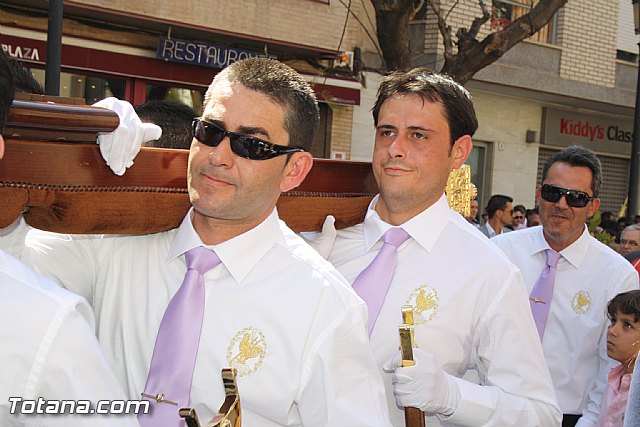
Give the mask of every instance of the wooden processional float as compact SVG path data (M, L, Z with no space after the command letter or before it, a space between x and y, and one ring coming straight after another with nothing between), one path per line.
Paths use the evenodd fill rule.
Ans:
M143 147L130 168L121 176L114 175L103 159L96 141L98 133L115 131L119 123L118 116L111 110L84 105L84 99L53 97L17 93L10 112L4 133L6 153L0 163L0 228L8 227L22 214L29 225L46 231L75 234L146 234L164 231L178 227L190 207L186 184L188 150L151 148ZM327 215L334 215L336 228L345 228L362 222L367 208L377 189L370 163L316 159L309 175L297 189L282 194L277 205L280 217L295 231L320 231ZM206 426L240 427L240 403L233 370L225 367L222 374L227 396L217 415ZM446 191L449 205L464 216L469 216L469 200L476 195L468 166L451 173ZM181 412L190 427L200 426L196 413L185 407Z

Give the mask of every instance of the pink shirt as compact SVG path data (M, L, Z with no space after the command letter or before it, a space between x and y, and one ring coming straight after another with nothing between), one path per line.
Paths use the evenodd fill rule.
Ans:
M621 364L611 369L608 378L608 385L605 396L603 398L601 406L600 415L595 427L622 427L623 424L629 389L632 375L624 373L624 365Z

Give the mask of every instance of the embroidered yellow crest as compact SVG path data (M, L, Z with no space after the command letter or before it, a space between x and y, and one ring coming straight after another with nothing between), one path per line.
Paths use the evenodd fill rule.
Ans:
M580 291L575 294L572 300L572 307L575 313L580 314L585 314L590 310L591 306L591 299L590 294L586 291Z
M230 366L237 369L238 375L240 377L251 374L257 371L261 365L266 354L267 344L263 333L255 328L249 327L238 332L232 340L227 351L227 359Z
M414 308L414 321L416 325L428 323L436 316L439 302L437 292L433 287L423 286L413 290L406 302L407 305L412 305Z

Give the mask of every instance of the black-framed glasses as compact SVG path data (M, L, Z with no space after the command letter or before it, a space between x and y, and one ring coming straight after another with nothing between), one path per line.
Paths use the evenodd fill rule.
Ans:
M584 207L595 198L590 196L585 192L577 190L568 189L548 184L543 184L541 190L541 197L546 201L554 203L559 201L561 197L565 197L566 202L568 206L579 208Z
M218 146L225 137L229 138L231 150L236 155L243 158L254 160L267 160L281 155L304 151L301 147L292 147L279 145L271 143L250 135L228 131L213 123L207 121L201 118L194 118L192 125L192 130L194 138L200 142L208 146L214 147Z
M524 219L524 216L518 215L513 216L514 220L515 219L521 220Z

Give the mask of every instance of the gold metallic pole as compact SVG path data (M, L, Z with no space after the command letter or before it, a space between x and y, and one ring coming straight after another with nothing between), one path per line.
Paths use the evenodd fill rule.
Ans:
M416 365L413 358L413 347L415 349L413 308L411 305L402 306L402 314L403 322L399 327L401 353L402 355L402 366L404 367ZM405 423L406 427L426 427L426 422L424 413L419 408L405 407Z

